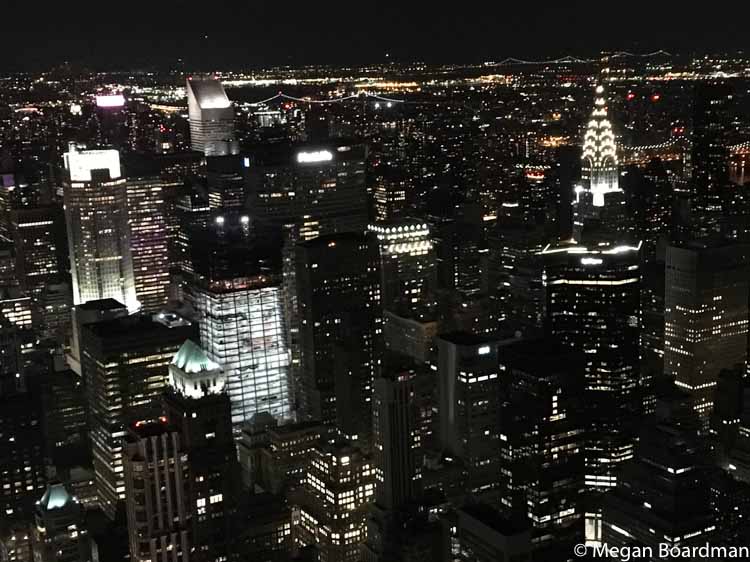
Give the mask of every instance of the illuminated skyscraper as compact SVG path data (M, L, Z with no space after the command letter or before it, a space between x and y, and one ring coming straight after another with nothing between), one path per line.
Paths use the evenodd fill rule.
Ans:
M219 80L211 78L204 79L187 79L188 104L191 142L192 149L203 153L207 156L223 156L237 153L239 149L235 138L234 115L234 109Z
M111 298L123 303L132 311L138 309L132 258L130 232L128 226L126 181L121 172L119 152L112 150L80 150L72 143L69 152L65 154L66 177L64 184L64 197L75 305L90 301Z
M87 391L90 433L93 451L96 486L102 509L111 519L115 518L121 500L125 500L126 493L123 470L123 453L122 442L127 424L136 419L152 417L160 412L159 399L167 386L169 365L173 357L185 340L195 337L195 327L176 315L159 315L152 317L134 315L85 325L81 329L81 352L82 372Z
M58 227L62 225L62 213L58 206L44 206L33 208L21 208L11 211L9 222L16 253L16 274L23 290L39 302L47 286L59 281L61 269L60 267Z
M281 278L281 250L270 234L259 235L252 229L247 215L218 214L207 227L194 229L191 235L191 249L194 272L185 288L187 300L191 303L200 326L201 342L209 358L223 367L227 377L227 389L232 405L232 420L236 429L257 414L268 412L280 421L288 419L292 412L290 374L290 354L286 337Z
M671 246L667 248L666 269L664 356L664 373L694 398L697 411L706 423L712 411L716 386L720 372L745 363L747 356L748 326L748 295L750 291L750 245L728 243L717 244L694 242L681 247Z
M137 299L145 312L155 312L160 310L168 301L169 278L168 232L165 211L165 193L174 187L174 182L163 180L157 177L150 178L130 178L127 183L128 217L132 247L132 257Z
M360 558L360 549L367 537L366 524L367 506L374 496L375 480L372 465L360 450L342 443L333 445L320 444L314 451L307 472L300 501L300 513L296 536L298 546L317 545L321 555L319 559L331 562L358 562Z
M403 219L382 224L378 223L369 226L369 234L379 256L383 309L402 316L420 319L429 319L434 315L436 307L435 291L437 282L436 271L437 260L429 226L424 222L414 219Z
M582 179L584 183L584 188L590 192L595 207L604 207L605 195L619 191L619 173L614 132L609 118L605 91L603 86L597 85L595 92L594 108L588 122L584 139L582 158Z

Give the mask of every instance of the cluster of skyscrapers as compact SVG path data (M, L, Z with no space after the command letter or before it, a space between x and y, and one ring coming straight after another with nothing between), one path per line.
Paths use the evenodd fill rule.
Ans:
M746 373L750 314L750 239L734 211L726 139L733 90L720 83L695 86L690 165L678 176L621 166L617 124L604 72L593 87L593 105L573 144L558 152L554 177L527 166L488 203L482 188L467 184L461 198L435 206L391 160L400 151L381 138L376 158L362 137L338 135L311 104L299 103L307 128L300 138L249 143L238 134L238 116L220 81L212 77L187 79L187 121L192 151L142 153L117 145L127 100L100 105L99 147L71 141L44 185L24 186L21 174L4 174L0 195L0 562L194 562L263 561L379 562L539 560L551 562L576 558L575 546L739 545L750 532L750 396ZM669 198L643 192L661 182ZM276 122L264 123L267 135L278 134Z

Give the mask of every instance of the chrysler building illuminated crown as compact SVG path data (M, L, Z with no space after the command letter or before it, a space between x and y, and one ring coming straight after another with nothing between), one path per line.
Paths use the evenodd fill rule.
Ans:
M613 129L608 114L604 87L600 85L596 87L594 108L588 123L584 139L582 158L582 179L590 191L593 198L593 206L598 207L604 206L605 194L620 191L618 177L618 160Z

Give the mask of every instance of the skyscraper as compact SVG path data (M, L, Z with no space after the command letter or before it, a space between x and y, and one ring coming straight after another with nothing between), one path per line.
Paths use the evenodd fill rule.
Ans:
M81 354L83 379L87 389L90 434L92 443L96 484L101 508L111 519L115 518L120 502L126 495L123 471L123 454L122 441L127 425L135 419L149 419L161 411L159 400L167 385L169 363L185 340L195 337L195 326L180 318L172 315L142 316L137 315L84 325L81 329Z
M138 308L133 269L130 232L128 226L126 181L121 172L119 152L112 150L80 150L72 143L65 159L66 176L64 184L64 197L75 305L94 300L112 298L123 303L132 311Z
M130 559L134 562L145 562L157 560L169 560L173 562L187 562L192 558L191 519L194 514L188 503L188 491L190 471L187 455L184 451L179 434L167 422L165 417L154 420L141 420L130 425L124 437L123 451ZM201 505L220 502L224 499L217 495L201 499Z
M200 326L201 342L209 358L223 367L227 377L227 389L232 405L232 420L237 430L242 423L250 422L254 415L267 412L280 421L290 418L292 413L290 365L291 361L285 328L281 272L281 251L276 239L269 233L260 234L253 229L248 215L218 214L208 226L194 229L191 234L193 273L185 288L187 300L192 306Z
M191 143L192 150L203 153L207 156L222 156L238 153L238 147L235 136L234 117L234 109L220 81L214 78L196 79L188 78L187 83L187 90Z
M437 339L440 444L446 455L456 457L462 461L468 480L468 492L478 495L496 494L499 487L500 459L500 434L498 429L500 400L499 359L499 341L466 333L441 334Z
M360 549L367 536L366 525L366 509L374 494L374 472L371 463L360 450L343 443L328 445L321 443L313 453L306 476L300 503L300 518L296 533L297 546L317 545L321 555L319 559L331 562L357 562L360 558Z
M694 398L696 408L705 422L709 419L713 406L714 394L720 371L745 364L747 356L748 318L748 295L750 291L750 268L748 261L750 245L730 243L693 242L680 246L671 246L667 248L666 269L664 359L664 373Z
M201 339L209 358L224 367L227 377L227 389L232 405L232 422L236 426L249 421L255 415L266 411L281 421L291 416L290 376L289 372L290 358L284 330L280 280L275 274L259 272L253 276L201 284L192 289L200 326Z
M382 319L380 313L380 290L376 267L364 234L343 233L335 235L323 236L297 245L297 281L302 357L299 397L304 414L331 426L348 426L352 420L346 420L345 409L350 401L362 425L354 434L369 433L369 420L370 400L382 335ZM337 398L350 397L338 405Z
M210 360L202 349L191 340L187 340L181 347L169 366L169 384L163 399L164 412L179 437L190 467L187 489L188 493L187 509L192 512L192 545L195 550L191 558L212 562L227 556L227 544L229 540L229 521L233 506L238 473L238 466L232 431L230 402L226 390L226 376L219 365ZM220 494L222 501L215 501Z
M58 206L43 206L34 208L22 208L11 211L9 222L16 253L16 273L22 289L37 301L39 301L47 286L59 281L61 272L58 229L62 222L62 213Z
M429 319L435 314L436 304L435 294L437 279L435 251L428 224L416 219L402 219L387 223L370 225L368 230L374 247L379 255L382 301L383 309L402 316L420 319Z
M62 483L50 483L41 499L37 502L35 512L35 525L32 529L32 538L36 562L87 562L90 558L90 548L85 522L85 514L82 506L75 497L70 494Z
M586 451L586 485L593 488L607 488L616 485L616 470L619 464L632 457L634 440L631 426L639 406L640 389L639 358L640 294L639 253L640 245L635 246L604 242L594 246L571 243L563 243L545 248L546 331L555 341L586 356L584 375L589 421Z
M619 191L619 171L615 140L612 124L609 118L604 86L598 85L595 91L594 107L587 125L584 140L582 158L582 177L584 188L591 194L593 207L603 207L605 203L605 195Z
M572 551L573 546L583 541L583 507L581 497L584 481L584 449L585 423L582 414L583 382L580 378L586 356L543 340L518 341L503 347L500 359L501 368L507 383L503 385L499 427L501 451L501 509L515 520L528 519L531 523L534 560L558 561L560 552Z
M157 177L129 178L127 184L128 220L130 231L136 296L144 311L157 312L168 302L169 276L168 232L165 211L165 196L170 190L175 188L175 182L163 180Z

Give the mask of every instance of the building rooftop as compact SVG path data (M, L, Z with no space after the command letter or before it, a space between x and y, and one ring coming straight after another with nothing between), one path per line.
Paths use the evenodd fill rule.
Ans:
M215 79L189 79L187 83L201 109L221 109L230 107L231 103L220 81Z
M172 364L187 373L196 373L213 371L221 369L219 364L209 359L203 349L191 340L186 340L172 360Z
M44 494L37 504L42 510L47 511L63 508L74 500L62 483L57 482L49 484Z

